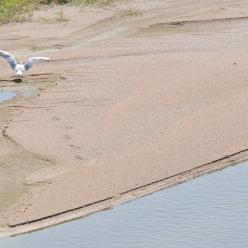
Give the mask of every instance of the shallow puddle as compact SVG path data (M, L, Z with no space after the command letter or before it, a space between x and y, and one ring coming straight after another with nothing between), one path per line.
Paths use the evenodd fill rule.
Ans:
M16 95L16 93L12 91L1 91L0 94L0 103L5 102L3 101L7 101L13 99Z
M0 103L2 103L6 101L12 100L14 98L18 96L28 97L32 95L38 88L37 86L31 86L33 87L27 86L29 87L23 87L12 89L4 90L0 90Z
M248 182L247 178L248 172L248 162L243 164L220 171L213 174L203 176L199 178L136 200L107 211L97 213L88 217L50 228L45 230L11 238L0 238L0 247L9 248L25 247L26 248L74 248L78 247L93 248L117 248L138 247L142 248L175 247L185 248L212 247L239 248L248 247Z

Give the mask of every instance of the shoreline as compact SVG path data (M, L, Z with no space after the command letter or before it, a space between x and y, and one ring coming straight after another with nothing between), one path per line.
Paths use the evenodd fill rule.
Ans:
M100 211L211 172L242 162L248 158L247 103L248 95L246 46L248 34L244 9L248 9L248 3L233 1L235 7L228 1L180 1L176 4L166 1L155 1L149 4L140 0L135 0L127 4L123 3L104 9L92 8L80 9L68 6L62 7L66 22L56 20L60 6L36 10L32 22L0 26L3 35L0 39L0 49L12 52L24 60L32 54L51 57L51 61L38 66L24 76L24 85L30 87L36 85L40 89L31 97L20 97L0 105L0 212L0 231L15 235L54 225ZM0 60L1 72L0 87L21 89L21 85L11 83L12 73L4 61Z
M103 199L92 203L85 206L79 206L74 209L70 209L63 213L58 213L53 216L48 216L41 219L31 220L27 222L14 224L16 226L9 226L9 228L4 230L0 230L0 236L15 236L25 234L31 232L38 231L47 228L65 223L71 221L82 218L100 211L104 211L125 203L132 201L141 197L145 197L146 196L168 188L177 186L177 185L204 175L216 172L227 168L232 166L236 166L242 162L247 161L248 157L248 149L246 149L219 159L197 167L188 171L172 176L169 178L162 179L157 182L153 182L148 185L143 185L136 189L132 189L117 196L114 196L107 199Z

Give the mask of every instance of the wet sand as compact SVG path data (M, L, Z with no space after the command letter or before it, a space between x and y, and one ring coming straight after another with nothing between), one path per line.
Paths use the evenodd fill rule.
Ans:
M1 25L0 49L13 52L22 59L35 54L52 57L52 61L35 67L24 78L23 84L39 86L39 90L31 97L20 97L0 105L0 126L1 130L0 145L0 224L2 232L18 233L58 223L100 210L202 174L247 159L248 155L247 107L248 87L247 64L248 18L247 13L248 5L247 1L198 1L126 1L107 8L85 8L63 7L64 20L58 20L60 7L43 7L35 13L31 23ZM0 87L21 87L11 81L12 74L5 62L1 61Z

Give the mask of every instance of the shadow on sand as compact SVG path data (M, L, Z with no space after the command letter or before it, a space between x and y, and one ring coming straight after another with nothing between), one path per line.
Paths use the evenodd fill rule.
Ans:
M24 82L22 78L16 78L16 77L12 79L0 79L0 82L13 82L18 84ZM31 77L35 77L46 76L53 75L53 73L45 73L41 74L31 74L27 76L26 77L26 78Z
M6 80L1 79L0 82L11 82L18 83L18 84L23 82L24 81L20 78L15 78L10 80L4 79Z

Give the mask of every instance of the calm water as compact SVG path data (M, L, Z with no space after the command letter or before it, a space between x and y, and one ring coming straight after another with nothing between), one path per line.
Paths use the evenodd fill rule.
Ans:
M25 235L12 238L0 238L0 248L15 248L19 247L32 248L125 248L129 247L142 248L180 247L181 248L209 248L213 247L224 248L241 248L248 247L248 162L241 165L208 175L196 179L177 186L131 202L117 207L111 210L97 213L88 217L44 230Z
M10 100L17 96L21 96L28 97L32 95L38 88L37 86L23 86L19 88L17 88L14 90L10 90L0 91L0 103Z
M16 93L12 91L4 91L0 92L0 103L6 101L13 99L16 95Z

